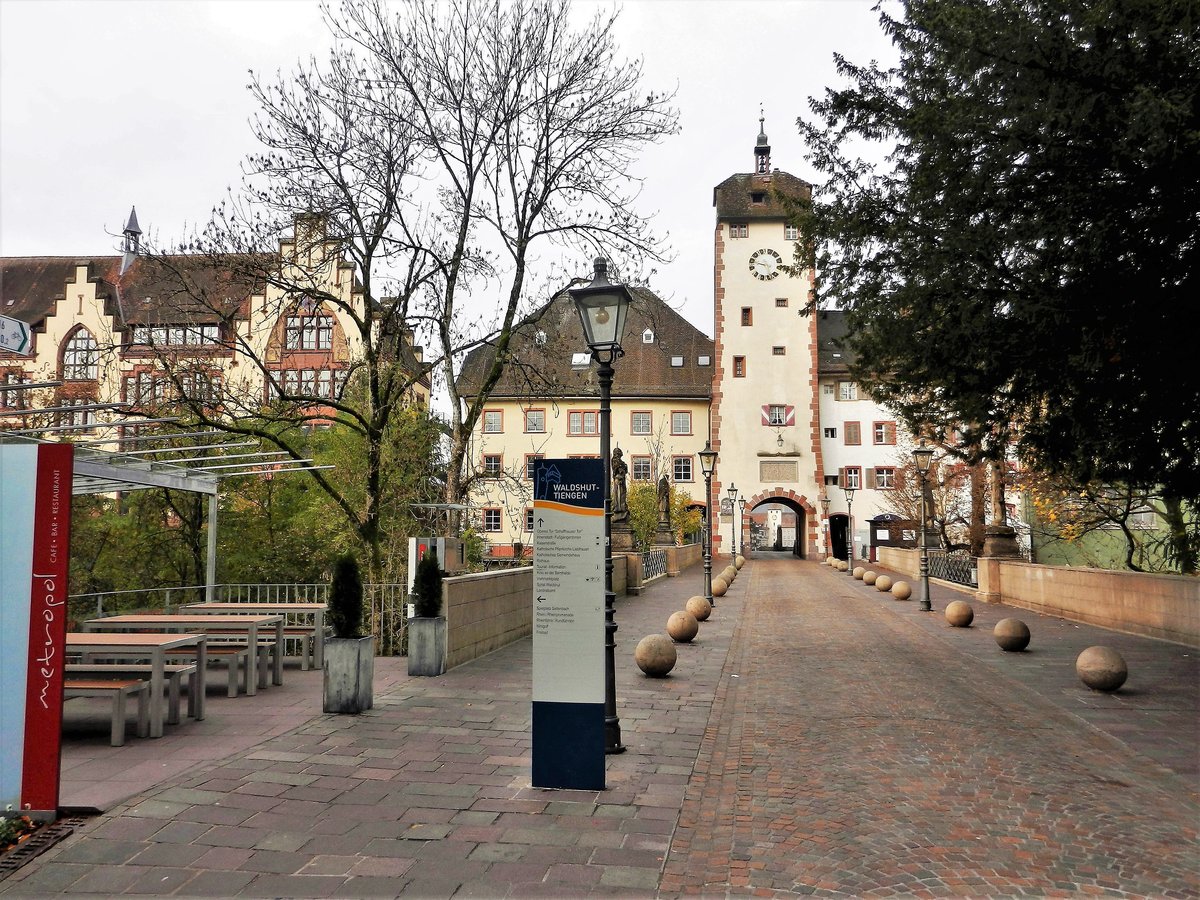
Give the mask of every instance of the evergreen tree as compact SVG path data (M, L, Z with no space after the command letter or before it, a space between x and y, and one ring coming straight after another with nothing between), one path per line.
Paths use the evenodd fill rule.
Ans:
M1200 263L1200 62L1195 5L1185 0L902 0L899 15L880 14L900 56L894 69L836 60L849 85L810 102L813 119L799 122L814 165L828 179L799 217L812 240L798 247L798 263L817 265L820 297L846 308L858 376L913 429L963 429L956 439L966 461L999 460L1012 438L1029 464L1083 483L1102 481L1160 487L1167 496L1194 502L1200 495L1200 369L1191 363ZM886 163L871 162L858 153L871 146L887 148Z

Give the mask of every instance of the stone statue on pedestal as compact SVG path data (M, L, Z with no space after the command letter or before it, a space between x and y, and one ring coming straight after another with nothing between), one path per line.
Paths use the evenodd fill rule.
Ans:
M613 523L628 521L629 515L627 496L626 480L628 473L628 466L623 460L623 451L618 447L613 450L611 458L611 474L612 478L610 511Z
M670 486L666 474L663 474L658 481L657 491L659 518L658 524L659 530L671 531Z

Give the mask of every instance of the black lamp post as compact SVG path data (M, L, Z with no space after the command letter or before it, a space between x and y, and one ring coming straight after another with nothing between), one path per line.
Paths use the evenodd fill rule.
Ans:
M718 454L711 449L710 442L706 441L705 449L699 452L700 463L705 482L705 522L704 545L704 596L712 606L716 604L712 592L712 554L712 511L711 480L714 473Z
M738 492L735 485L731 483L726 493L730 505L731 519L731 560L735 555L735 550L736 538L733 533L735 524L735 505Z
M847 481L843 488L847 502L847 560L848 566L847 573L853 577L853 562L854 540L852 510L852 499L856 488Z
M920 506L920 567L919 572L920 610L928 611L932 610L929 585L928 540L926 525L927 518L926 499L926 481L934 453L933 449L926 446L926 441L921 438L919 447L913 450L914 463L920 480L921 501Z
M820 494L819 502L821 507L824 520L824 545L826 550L827 556L831 555L829 516L830 499L825 493Z
M743 530L744 524L744 510L747 502L744 497L739 497L738 502L738 509L737 532L740 537L742 555L745 549L745 538ZM736 546L735 548L735 557L736 555Z
M612 583L613 564L611 550L611 387L614 376L613 362L623 355L621 340L629 305L634 299L626 286L609 282L607 275L607 260L599 256L594 262L594 278L588 286L570 290L593 359L598 365L597 373L600 390L600 453L603 467L604 491L605 619L605 753L618 753L624 751L616 708L615 685L615 596Z

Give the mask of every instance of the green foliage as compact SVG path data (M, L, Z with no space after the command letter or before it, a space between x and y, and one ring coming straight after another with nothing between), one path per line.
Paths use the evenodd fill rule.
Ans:
M335 638L356 638L362 636L362 626L364 593L359 566L356 558L350 554L343 554L335 560L331 581L328 616Z
M659 520L657 491L654 484L645 482L635 482L628 490L629 523L636 545L643 550L649 548L654 540ZM693 501L688 493L672 485L670 489L671 521L673 532L677 541L699 530L701 518L700 512L690 507Z
M487 543L478 530L473 527L468 527L462 533L462 539L464 543L464 550L465 560L468 571L474 572L483 571L483 558Z
M431 522L416 519L411 504L437 498L437 425L423 410L408 407L395 411L383 440L377 552L312 476L305 473L257 475L223 481L218 514L218 582L231 583L301 584L324 582L337 554L352 552L361 559L379 558L378 568L369 580L398 583L406 577L408 536L431 531ZM207 526L204 497L175 491L152 490L130 493L122 503L103 497L80 496L73 499L71 591L82 593L202 584L204 580ZM283 424L243 420L243 425L287 431L293 449L317 463L336 467L323 473L356 504L367 505L369 496L363 465L365 437L341 425L308 433ZM134 607L152 605L141 595L130 595Z
M428 549L418 564L414 579L413 598L416 617L429 618L440 615L442 604L442 587L443 573L436 554Z
M814 118L800 125L814 165L828 180L798 217L813 241L798 247L798 257L821 271L820 298L846 308L857 378L873 384L872 396L896 408L909 428L968 426L962 442L997 460L1012 437L1026 461L1075 481L1161 486L1170 497L1200 498L1200 368L1191 363L1200 258L1200 55L1196 51L1194 6L1186 0L1027 0L1009 3L903 0L899 16L880 15L900 55L894 70L837 61L849 85L810 102ZM864 145L893 152L882 165L858 156Z
M0 815L0 851L6 850L18 843L21 838L36 831L40 826L27 815Z

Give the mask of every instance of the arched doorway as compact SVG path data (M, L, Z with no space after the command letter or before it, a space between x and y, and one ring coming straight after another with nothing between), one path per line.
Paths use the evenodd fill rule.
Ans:
M824 557L818 525L819 519L813 506L806 497L787 491L764 491L748 499L739 544L753 552L785 552L802 559L815 555Z

